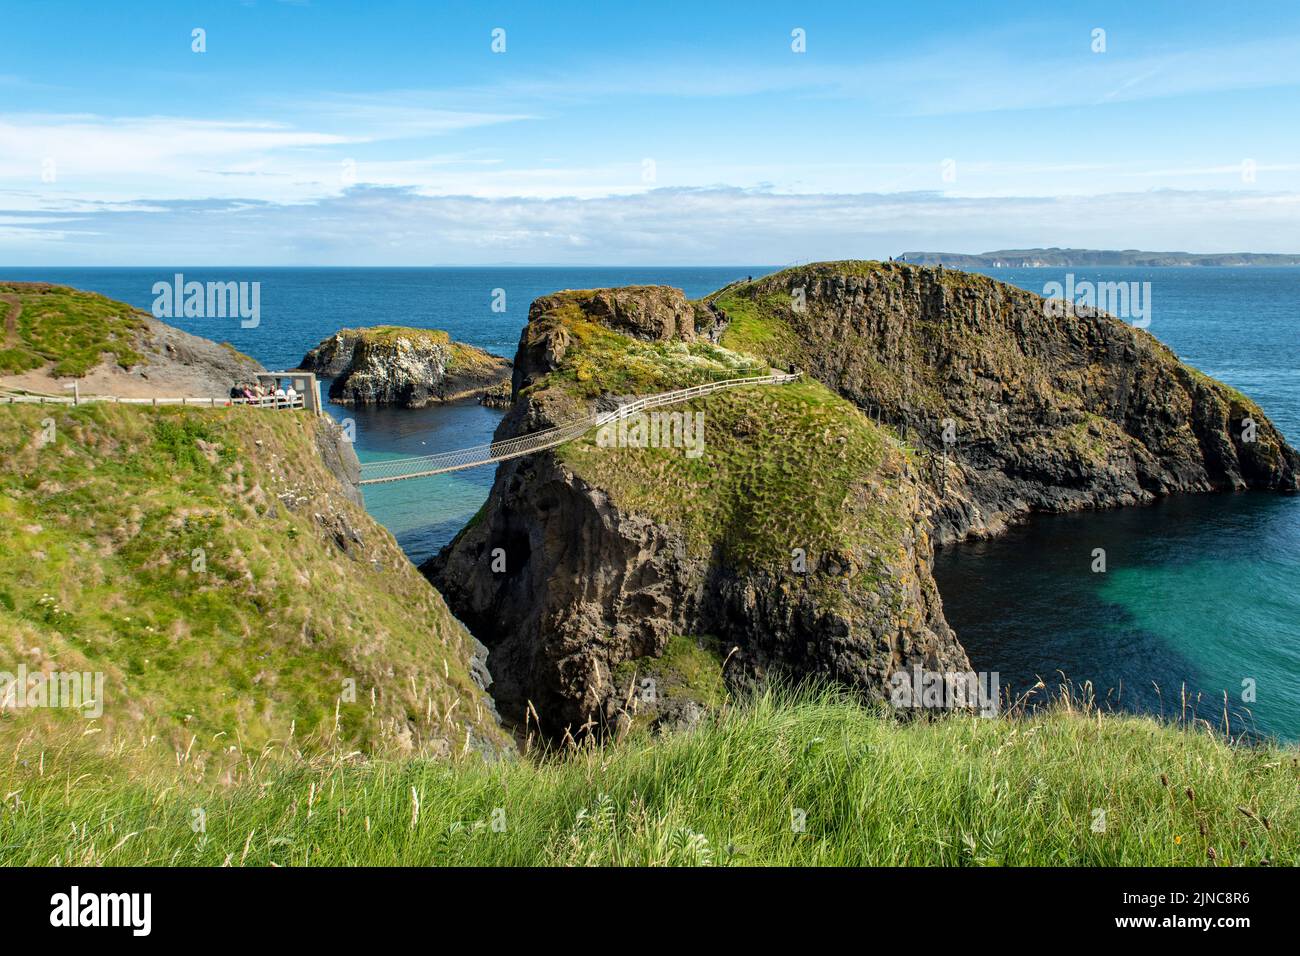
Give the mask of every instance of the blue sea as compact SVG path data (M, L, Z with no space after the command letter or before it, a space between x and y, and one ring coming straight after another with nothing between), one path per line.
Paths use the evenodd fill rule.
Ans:
M1023 692L1037 679L1091 682L1098 697L1116 706L1180 715L1185 697L1195 703L1199 716L1221 725L1226 695L1233 728L1300 740L1300 497L1232 494L1177 497L1146 508L1035 518L1000 538L942 549L934 566L947 615L978 669L999 672L1004 691ZM59 282L97 291L148 310L154 284L182 271L188 281L260 281L262 321L256 329L241 329L237 320L169 319L192 333L230 342L271 368L295 368L305 351L339 328L387 323L446 329L453 337L511 358L533 297L560 289L650 283L676 285L695 297L742 276L766 274L771 267L739 266L718 268L132 269L0 268L0 278ZM1300 439L1300 269L1296 268L987 269L989 275L1040 293L1052 281L1150 282L1150 330L1189 363L1256 398L1294 445ZM367 506L417 562L437 551L479 509L493 477L483 469L367 489ZM358 454L364 459L423 454L487 442L502 412L466 403L413 411L330 408L333 415L356 421ZM1092 551L1099 546L1107 551L1107 572L1092 573ZM491 309L497 289L505 291L505 312Z
M1039 676L1051 687L1065 675L1076 684L1091 682L1098 698L1117 706L1182 717L1184 697L1195 705L1196 715L1222 727L1226 703L1232 730L1300 740L1300 497L1249 493L1178 496L1148 507L1060 516L1037 516L1000 538L940 550L934 568L947 615L978 669L999 670L1004 690L1027 691ZM1300 437L1300 268L1195 268L989 269L990 276L1042 294L1047 282L1091 281L1151 283L1150 331L1183 360L1254 398L1294 446ZM1106 549L1107 572L1092 573L1093 548Z

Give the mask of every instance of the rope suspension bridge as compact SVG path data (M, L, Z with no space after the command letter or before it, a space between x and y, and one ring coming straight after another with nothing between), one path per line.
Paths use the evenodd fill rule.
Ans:
M648 409L676 404L698 397L733 388L745 386L786 384L799 378L800 374L774 373L769 375L745 377L716 381L681 389L641 397L622 404L615 409L574 420L520 437L426 456L363 463L360 486L407 480L492 464L555 447L580 437L589 431Z

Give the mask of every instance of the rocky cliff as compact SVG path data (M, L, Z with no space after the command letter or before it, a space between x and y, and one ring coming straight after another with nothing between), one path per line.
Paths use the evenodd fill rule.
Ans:
M947 671L967 669L966 656L945 622L932 578L923 487L907 450L850 404L815 382L723 392L671 411L702 416L702 447L614 445L593 434L554 451L502 463L484 510L443 552L423 567L459 618L489 647L494 696L503 713L519 722L536 718L553 735L699 712L664 690L700 693L700 681L663 670L665 661L690 660L699 676L698 653L715 649L728 681L740 684L769 674L833 679L879 699L889 673L914 666ZM708 341L712 313L693 307L678 290L651 288L560 293L535 301L515 359L515 405L498 430L498 439L537 430L622 397L765 371L767 366ZM647 698L645 676L656 679Z
M982 276L895 263L844 262L800 267L725 289L704 300L722 327L721 343L783 365L796 365L905 437L922 455L926 480L935 493L933 531L940 542L1001 531L1007 523L1031 511L1063 511L1140 503L1175 492L1249 488L1295 492L1300 475L1300 460L1254 401L1184 364L1148 332L1101 313L1059 314L1038 296Z
M482 395L509 378L511 362L468 345L452 341L443 331L385 326L373 328L341 330L308 352L299 366L331 378L330 399L341 404L384 405L415 407Z

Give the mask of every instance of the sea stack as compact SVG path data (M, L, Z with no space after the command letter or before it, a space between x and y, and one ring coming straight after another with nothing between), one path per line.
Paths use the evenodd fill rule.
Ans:
M510 379L511 362L467 344L452 341L445 331L387 326L341 330L309 351L300 364L302 368L332 379L328 395L333 402L350 405L383 405L416 408L431 404L479 397Z

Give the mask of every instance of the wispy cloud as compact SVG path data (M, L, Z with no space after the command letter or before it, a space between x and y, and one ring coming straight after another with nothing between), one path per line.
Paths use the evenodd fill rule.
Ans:
M466 108L466 97L454 97L446 91L397 90L378 94L352 94L340 93L304 100L294 105L294 112L310 116L314 125L327 127L341 126L354 135L370 141L436 136L473 128L536 119L537 115L525 112ZM454 107L445 102L456 98L459 105Z
M1034 34L1006 29L937 40L926 47L899 53L878 50L856 62L816 57L747 58L726 50L658 56L644 59L604 59L597 52L568 71L410 95L455 98L489 104L588 102L617 97L662 97L684 99L729 99L779 94L871 104L885 115L933 116L1044 109L1300 85L1300 37L1283 36L1260 39L1216 42L1192 48L1144 49L1139 53L1126 52L1122 34L1105 54L1089 55L1087 31L1061 26L1046 43L1042 29Z
M385 110L358 100L323 110L320 127L304 128L269 120L230 120L172 116L105 116L86 114L13 113L0 115L0 186L16 188L41 184L50 201L77 196L90 199L185 198L244 195L293 202L340 190L356 180L356 163L340 150L407 136L424 136L511 120L519 117L393 106ZM433 157L422 161L406 161L408 169L449 163L445 158ZM225 181L232 177L267 180L261 186L235 186ZM331 119L348 128L346 132L322 129ZM376 164L375 171L400 169L401 165Z
M409 190L369 187L307 204L208 201L140 206L104 204L57 214L5 215L0 240L0 263L81 262L111 264L472 264L476 263L583 264L787 262L798 259L888 256L912 247L973 252L1008 246L1061 245L1184 249L1189 235L1207 236L1193 251L1284 251L1283 238L1300 210L1300 195L1167 190L1085 197L952 198L933 193L792 195L740 189L660 189L634 195L588 199L491 199L423 196ZM103 243L103 235L131 234L130 250Z

